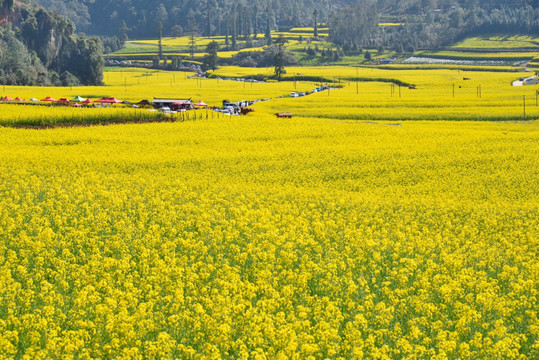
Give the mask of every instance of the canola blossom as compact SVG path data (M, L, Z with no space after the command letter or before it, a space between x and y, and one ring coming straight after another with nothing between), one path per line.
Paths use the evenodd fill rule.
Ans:
M357 121L320 117L277 119L261 110L244 117L213 118L190 122L40 130L0 128L0 359L527 359L539 358L538 284L539 174L539 126L537 122Z
M108 108L103 108L85 107L78 108L67 106L26 105L16 104L0 104L0 125L5 126L46 126L84 124L88 124L132 120L153 119L160 116L143 109L128 108L124 106L116 106Z

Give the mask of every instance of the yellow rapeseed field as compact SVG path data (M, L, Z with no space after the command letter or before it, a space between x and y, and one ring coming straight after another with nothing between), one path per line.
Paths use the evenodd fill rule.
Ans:
M306 77L338 81L343 87L292 99L289 92L309 90L320 85L318 81L250 83L229 80L188 78L189 74L135 69L112 69L105 74L106 86L73 88L5 87L3 97L112 97L132 101L157 97L190 98L219 106L222 100L269 99L252 105L255 111L245 116L201 116L181 122L44 129L0 128L0 359L537 359L539 355L539 126L534 87L510 87L518 73L452 70L398 70L336 67L288 68L287 79ZM0 104L0 123L7 125L53 118L52 123L87 116L90 123L109 116L130 116L132 109L80 109ZM215 74L229 78L272 72L272 69L229 68L220 68ZM388 84L388 79L415 85L416 89ZM291 119L275 118L277 111L293 112Z
M296 116L344 119L394 119L431 120L435 119L472 120L514 120L539 118L538 86L513 87L511 83L526 74L506 71L477 71L456 69L438 69L426 68L417 70L393 68L382 69L363 67L358 68L341 66L325 67L287 67L286 81L278 82L255 83L226 80L222 78L237 78L258 75L269 76L273 74L273 68L246 68L229 66L218 69L214 74L220 78L207 79L191 78L192 73L162 71L131 68L118 68L107 71L104 76L106 86L96 87L6 87L1 96L28 98L35 97L40 99L47 96L72 98L77 95L93 98L112 96L122 100L137 102L143 99L151 100L155 97L176 98L192 98L195 102L201 100L212 106L221 106L224 99L233 101L271 99L271 101L253 105L257 112L272 113L279 111L291 111ZM313 94L302 98L290 98L290 92L310 91L321 84L342 88ZM46 117L50 112L43 114L36 111L22 112L22 116ZM297 81L307 77L311 81ZM64 110L71 114L73 110ZM413 90L406 85L413 85Z
M122 105L116 105L107 108L81 107L80 108L62 105L54 105L56 106L44 105L40 106L36 105L10 104L0 104L0 125L6 126L23 125L47 125L91 123L106 122L114 121L116 119L132 119L142 117L152 118L156 116L144 110L129 108Z
M538 355L538 188L539 128L537 123L419 122L364 122L306 118L281 119L262 115L165 124L152 124L44 130L0 129L0 239L0 354L1 359L397 359L427 358L536 359Z

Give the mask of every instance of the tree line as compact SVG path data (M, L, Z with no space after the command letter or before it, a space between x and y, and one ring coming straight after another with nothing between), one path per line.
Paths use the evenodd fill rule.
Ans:
M107 0L36 0L42 5L55 10L71 19L79 31L106 36L106 50L113 51L122 46L128 38L155 38L162 36L200 35L204 36L225 35L226 45L236 49L240 40L248 47L262 44L255 35L264 34L266 45L271 43L270 30L284 30L294 27L314 27L316 34L318 23L324 23L330 27L330 39L346 51L357 50L363 47L381 47L404 51L440 46L475 32L484 33L492 32L537 33L539 28L538 19L539 0L415 0L203 0L199 1L185 0L160 0L153 2L138 0L111 1ZM403 23L401 27L381 28L377 25L379 21Z
M73 20L79 30L90 34L122 37L126 35L130 38L156 38L160 25L164 36L175 36L186 35L194 31L203 36L228 34L231 42L238 37L244 37L255 34L264 34L268 29L273 30L302 26L312 26L313 10L317 9L320 19L328 17L332 1L324 0L295 0L291 1L275 0L202 0L198 1L188 0L160 0L156 1L128 0L117 1L103 0L36 0L43 6L54 9Z
M508 3L503 1L491 0L487 1L481 0L452 1L440 0L405 0L397 2L390 0L359 0L347 7L333 11L328 21L330 32L330 40L347 52L359 51L363 48L393 49L398 53L415 51L421 49L432 49L450 44L467 36L498 33L539 35L539 0L518 0ZM377 25L385 21L393 22L401 25L383 27ZM396 8L397 4L402 7L401 12L389 11Z
M351 18L357 17L370 22L377 17L388 19L425 22L445 21L444 14L457 8L466 12L476 13L479 20L503 22L510 25L511 20L495 19L486 20L495 10L504 11L519 9L535 10L539 8L539 0L341 0L199 0L161 0L155 1L129 0L116 1L104 0L35 0L40 4L70 18L80 31L96 35L115 36L119 38L156 38L159 30L166 36L178 36L188 34L195 31L200 35L208 36L213 35L229 36L232 43L239 37L245 37L255 34L265 34L268 30L287 29L294 27L309 27L318 22L340 24L349 24ZM373 7L376 12L376 17L367 17L363 12L372 12ZM361 27L349 31L361 31L370 29ZM346 14L351 8L356 14ZM436 16L428 16L435 11ZM529 18L535 14L531 11ZM508 13L503 15L512 16Z

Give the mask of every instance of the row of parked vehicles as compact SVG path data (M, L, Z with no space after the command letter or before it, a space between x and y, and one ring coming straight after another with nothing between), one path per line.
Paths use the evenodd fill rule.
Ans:
M301 97L314 93L330 89L327 85L322 85L319 87L315 88L310 91L302 92L292 92L290 95L290 97L297 98L297 97Z

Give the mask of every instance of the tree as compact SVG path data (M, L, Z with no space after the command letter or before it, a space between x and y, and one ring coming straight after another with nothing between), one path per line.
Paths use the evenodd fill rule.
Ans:
M197 27L194 16L191 16L189 20L189 25L188 23L189 29L189 50L191 58L194 58L194 54L196 50L196 41Z
M271 32L271 20L270 13L271 15L270 9L271 8L267 7L266 12L266 22L265 37L267 45L271 45L272 41Z
M183 29L180 25L176 25L171 28L171 35L175 37L178 37L182 35L183 33Z
M286 73L284 66L285 64L285 50L284 46L287 42L287 41L282 34L275 40L275 46L277 47L277 51L274 57L274 67L275 75L278 81L281 81L282 75Z
M17 39L15 33L8 27L5 29L0 28L0 83L10 85L35 85L39 84L39 74L47 72L42 64L35 54L28 51L27 47L23 43Z
M128 38L127 31L129 30L126 24L125 20L122 20L118 29L118 35L123 44L124 43L128 40Z
M314 19L314 37L317 38L318 36L318 26L317 19L318 11L316 8L313 13Z
M155 13L155 18L157 22L161 22L162 24L166 24L168 20L168 13L163 3L160 3Z
M231 37L232 49L234 49L235 51L237 44L237 7L235 4L232 9L232 21L231 30L232 32Z
M269 46L272 42L271 31L270 27L269 22L266 24L266 28L265 35L266 42Z
M376 3L368 0L359 0L354 6L335 12L331 18L330 35L331 40L338 45L343 45L348 42L365 45L375 36L378 30L378 14L376 8Z
M6 9L8 10L12 10L14 4L14 0L4 0L0 1L0 8Z
M253 8L252 16L253 30L253 36L255 40L257 38L258 30L258 7L255 5Z
M372 53L371 55L370 51L366 51L364 55L365 60L369 61L372 60Z
M217 4L214 0L207 0L206 3L205 9L206 15L206 20L204 33L207 37L212 35L212 28L214 8L218 5Z
M206 50L207 54L204 60L204 66L206 69L215 70L218 68L218 52L220 48L220 47L217 41L212 41L207 45Z
M163 25L161 21L158 21L157 23L158 39L158 53L159 58L161 58L163 57L162 48L162 35Z
M62 70L74 75L79 79L82 84L91 85L101 85L104 65L103 52L103 45L100 39L96 37L86 37L75 35L67 39L62 49L58 62L58 67Z

